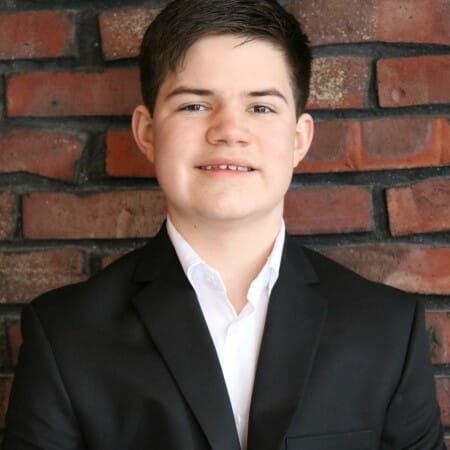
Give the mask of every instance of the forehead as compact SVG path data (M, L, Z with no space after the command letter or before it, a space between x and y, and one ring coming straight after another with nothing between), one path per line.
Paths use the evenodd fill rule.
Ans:
M183 58L179 63L175 71L171 71L166 75L166 79L193 77L198 79L214 81L225 80L233 80L238 81L246 77L247 81L252 80L255 84L269 82L290 83L290 68L284 53L279 47L267 40L250 38L245 36L227 34L202 37L189 48Z

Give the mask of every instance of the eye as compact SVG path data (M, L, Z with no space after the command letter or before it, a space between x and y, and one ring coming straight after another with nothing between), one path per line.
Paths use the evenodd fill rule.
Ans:
M250 108L251 112L253 112L259 114L266 114L275 112L273 109L265 105L255 105Z
M189 105L182 106L180 109L180 111L193 112L201 112L206 110L206 106L201 104L187 104Z

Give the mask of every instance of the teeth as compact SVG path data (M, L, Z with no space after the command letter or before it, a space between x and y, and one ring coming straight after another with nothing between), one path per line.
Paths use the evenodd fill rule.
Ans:
M248 167L235 165L226 165L223 164L219 165L211 165L201 166L201 169L206 171L211 170L229 170L234 171L247 172L252 171L252 169Z

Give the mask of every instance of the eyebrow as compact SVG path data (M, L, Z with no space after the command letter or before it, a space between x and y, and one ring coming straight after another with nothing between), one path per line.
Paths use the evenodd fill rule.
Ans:
M167 96L167 98L171 98L176 96L189 94L187 95L206 96L212 96L215 94L213 90L189 87L185 86L181 86L171 91ZM283 100L287 105L288 103L286 98L279 90L275 89L263 89L265 90L251 91L246 93L246 96L251 97L261 97L274 96L279 98Z
M273 96L277 97L281 99L287 104L288 104L288 102L286 98L279 90L275 89L267 89L269 90L253 91L249 92L247 95L250 97L260 97Z
M170 92L167 96L167 98L171 98L176 96L188 94L200 96L211 96L215 93L212 90L195 88L181 86L177 88L176 88Z

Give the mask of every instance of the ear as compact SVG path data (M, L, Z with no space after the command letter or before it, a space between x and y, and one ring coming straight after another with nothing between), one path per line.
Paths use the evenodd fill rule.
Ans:
M304 113L298 118L296 126L295 140L294 155L293 167L296 167L299 163L306 155L310 147L314 133L314 124L313 119L310 114Z
M153 163L154 161L153 129L153 120L149 111L144 105L140 105L135 108L132 117L132 130L135 141L139 148L150 162Z

